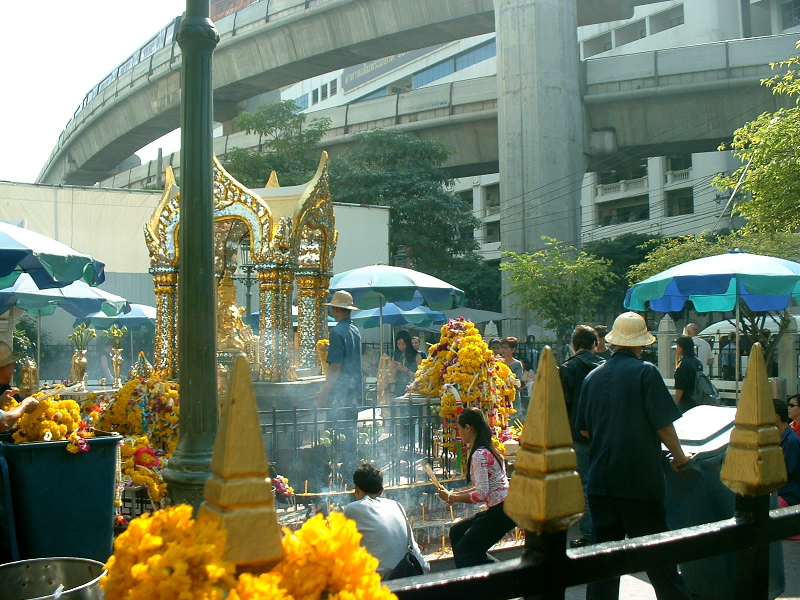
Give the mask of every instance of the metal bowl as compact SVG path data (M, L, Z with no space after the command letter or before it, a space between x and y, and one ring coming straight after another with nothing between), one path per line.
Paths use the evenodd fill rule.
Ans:
M0 589L5 600L41 600L58 598L60 600L103 600L104 594L99 586L99 580L105 573L103 564L94 560L82 558L40 558L7 563L0 565ZM55 592L63 584L62 592L56 597Z

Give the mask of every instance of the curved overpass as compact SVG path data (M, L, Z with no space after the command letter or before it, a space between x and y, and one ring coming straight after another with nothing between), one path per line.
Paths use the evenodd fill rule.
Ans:
M244 101L258 94L344 67L401 52L494 31L494 9L492 0L378 0L275 0L253 4L217 22L221 40L214 56L214 108L216 121L226 121L238 114ZM90 185L108 176L115 167L142 147L178 126L180 107L180 51L174 42L120 76L87 104L68 124L36 182ZM658 0L577 0L579 24L586 24L631 17L634 5L651 3Z
M711 151L730 138L735 129L766 111L774 111L786 101L758 83L773 73L767 64L794 55L796 36L788 34L585 60L584 104L587 117L590 170L602 170L604 159L620 160L620 153L647 156L689 151L696 152ZM456 150L446 166L453 178L498 172L497 84L494 76L426 87L406 93L313 112L310 117L330 117L332 124L321 144L331 155L341 154L352 142L352 134L377 127L396 128L439 139ZM107 187L141 187L157 179L160 168L153 160L102 182ZM214 139L214 153L220 157L234 147L251 148L259 146L259 135L239 132ZM179 152L166 157L164 163L179 169Z

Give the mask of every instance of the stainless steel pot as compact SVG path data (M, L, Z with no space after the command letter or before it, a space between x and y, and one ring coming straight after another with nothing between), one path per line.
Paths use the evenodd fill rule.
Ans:
M8 563L0 565L0 588L3 598L11 600L44 600L48 599L69 600L103 600L104 594L99 586L99 580L105 573L103 563L94 560L82 558L38 558Z

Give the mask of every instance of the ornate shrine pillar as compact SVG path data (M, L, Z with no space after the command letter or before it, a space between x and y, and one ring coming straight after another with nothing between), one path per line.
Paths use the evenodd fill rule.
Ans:
M153 277L156 302L156 333L154 341L154 358L155 368L161 377L167 379L176 379L178 368L177 358L178 338L178 268L173 266L156 266L149 269ZM137 357L132 357L134 364Z
M312 271L298 271L297 277L298 287L298 334L300 341L300 348L299 365L304 368L314 368L317 364L316 341L327 338L327 312L324 302L327 296L330 275Z
M261 343L261 362L259 370L259 380L272 382L289 381L295 378L292 357L294 350L292 335L292 319L291 310L294 273L288 266L272 267L258 270L260 297L260 307L259 328Z

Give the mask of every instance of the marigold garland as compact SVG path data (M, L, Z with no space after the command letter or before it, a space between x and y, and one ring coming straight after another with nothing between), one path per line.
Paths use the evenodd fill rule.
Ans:
M73 400L62 399L58 395L40 401L35 410L30 413L25 413L19 420L12 437L14 443L50 441L68 441L66 448L70 453L87 452L89 448L86 438L94 435L82 419L79 404ZM8 408L12 408L18 404L13 399ZM38 392L32 395L37 398L42 396L44 392Z
M161 472L177 446L179 417L179 388L177 383L155 378L138 378L128 382L116 392L97 422L97 428L110 430L125 436L121 444L120 486L145 486L154 505L159 506L166 496L166 485L162 477Z
M443 424L443 447L453 451L458 444L456 440L455 419L464 407L478 407L484 412L490 425L495 431L498 440L508 439L509 417L517 411L512 407L516 396L515 378L507 365L493 354L472 322L461 317L442 325L440 343L431 346L429 356L422 361L410 390L428 396L440 396L440 414Z
M361 537L354 522L340 513L331 513L327 519L320 514L307 521L298 532L283 528L283 560L269 572L258 576L243 573L237 580L233 578L234 566L222 558L226 533L209 520L191 520L192 508L182 504L132 520L127 530L116 539L114 554L105 565L109 573L100 583L108 600L141 600L155 598L166 600L276 600L389 600L397 598L382 582L376 571L379 562L360 545Z

